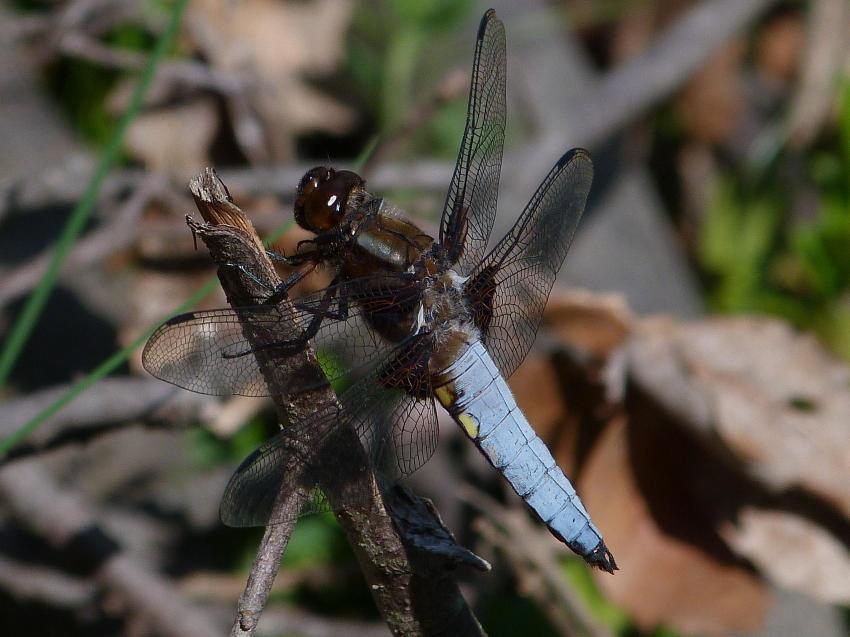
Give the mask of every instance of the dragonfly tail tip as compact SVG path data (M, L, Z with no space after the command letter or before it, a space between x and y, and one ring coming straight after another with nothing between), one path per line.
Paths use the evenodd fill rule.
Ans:
M605 545L601 540L600 542L586 559L591 566L612 574L619 569L613 556L609 549Z

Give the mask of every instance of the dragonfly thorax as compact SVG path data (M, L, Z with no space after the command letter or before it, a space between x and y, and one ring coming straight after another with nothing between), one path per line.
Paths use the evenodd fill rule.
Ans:
M422 325L425 329L436 334L439 340L441 332L450 331L460 331L466 333L472 323L471 316L464 293L464 285L467 279L459 275L452 268L424 279L421 290L421 309L420 313Z

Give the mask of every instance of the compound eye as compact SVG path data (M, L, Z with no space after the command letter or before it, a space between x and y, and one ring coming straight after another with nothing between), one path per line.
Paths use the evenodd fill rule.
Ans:
M299 196L304 195L308 195L317 189L322 181L326 181L328 173L327 169L321 168L314 168L307 172L300 181L297 189L297 193Z
M327 203L327 207L332 211L338 216L342 216L341 198L337 194L333 194L328 198Z

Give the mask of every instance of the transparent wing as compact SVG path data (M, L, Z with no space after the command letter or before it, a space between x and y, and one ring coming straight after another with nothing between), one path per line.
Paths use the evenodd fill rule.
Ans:
M511 230L476 269L466 286L466 292L477 324L484 334L484 342L505 377L509 377L522 361L533 343L547 299L570 245L583 211L592 181L593 169L589 152L575 148L562 156L543 181Z
M504 26L491 8L483 17L479 27L473 65L466 125L452 179L445 204L440 227L439 242L446 250L449 260L460 274L467 276L483 257L495 219L504 137L506 105L506 88L505 35Z
M327 485L348 492L347 503L365 502L370 494L363 485L343 482L349 477L340 474L339 454L350 454L350 437L342 444L338 438L345 431L354 433L365 451L372 469L389 479L405 478L423 465L433 454L437 446L438 429L427 366L430 337L420 335L410 339L395 349L370 372L340 395L340 406L319 414L311 414L307 421L288 424L273 438L250 455L235 472L225 490L220 511L223 522L230 526L256 526L286 521L291 517L329 509L334 494L322 495L318 488ZM301 511L280 511L274 519L270 519L275 500L282 488L308 490L311 494ZM316 431L325 433L317 440Z
M382 275L344 282L287 304L218 309L184 314L167 321L149 339L141 356L145 369L154 376L183 388L203 394L261 396L270 394L255 353L261 350L269 354L285 354L300 351L309 339L319 353L326 376L332 381L345 376L349 367L367 364L392 346L371 327L373 323L398 324L409 319L411 308L419 298L417 285L401 275Z

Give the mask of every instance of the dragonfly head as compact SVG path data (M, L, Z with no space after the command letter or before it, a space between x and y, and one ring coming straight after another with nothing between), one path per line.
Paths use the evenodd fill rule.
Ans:
M345 170L335 170L329 167L320 166L310 170L303 176L298 185L294 210L296 222L304 229L319 234L336 227L343 221L350 205L360 200L365 193L365 181L354 172Z

